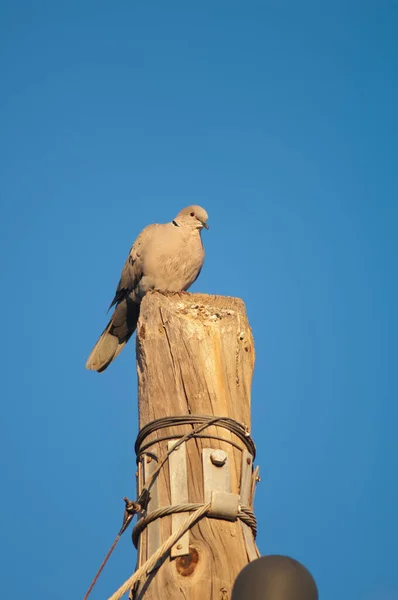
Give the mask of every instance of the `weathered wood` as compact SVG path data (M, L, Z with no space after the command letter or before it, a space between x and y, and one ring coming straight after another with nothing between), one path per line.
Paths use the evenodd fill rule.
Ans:
M194 414L230 417L250 428L250 398L254 359L254 344L243 301L234 298L194 294L163 294L156 292L147 295L142 302L137 332L137 359L140 429L149 422L165 416ZM190 555L172 559L168 558L159 569L151 574L146 584L137 591L135 600L229 600L235 577L249 560L241 523L205 518L189 532ZM186 442L189 503L204 502L202 448L221 449L228 453L231 491L239 495L242 469L242 451L227 442L206 438L197 438ZM160 506L172 505L170 487L169 468L166 463L158 478L157 492ZM244 445L236 436L222 427L212 426L203 433L231 440L244 450ZM192 430L190 425L166 429L153 433L145 442L167 435L180 436ZM160 535L162 544L171 533L172 517L160 519ZM148 558L148 529L141 536L140 565ZM167 453L168 441L155 442L149 450L161 458Z

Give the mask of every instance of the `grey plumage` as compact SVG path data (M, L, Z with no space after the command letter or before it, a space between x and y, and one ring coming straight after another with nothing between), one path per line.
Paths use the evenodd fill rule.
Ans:
M204 250L200 234L203 227L207 228L208 215L202 207L193 205L182 210L171 223L149 225L139 235L134 243L124 266L116 292L110 308L115 307L111 319L93 349L86 363L86 368L100 372L104 371L124 347L135 330L139 316L140 303L147 291L155 289L168 292L186 291L198 277L204 261Z

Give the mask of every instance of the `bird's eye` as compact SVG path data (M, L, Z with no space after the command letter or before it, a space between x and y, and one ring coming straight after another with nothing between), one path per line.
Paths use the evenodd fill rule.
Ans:
M194 211L193 213L192 211L190 214L191 217L194 217L195 215Z

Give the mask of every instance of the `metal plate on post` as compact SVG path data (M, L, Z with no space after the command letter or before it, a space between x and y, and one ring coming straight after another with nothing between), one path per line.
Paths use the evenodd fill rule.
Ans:
M253 458L246 448L242 452L241 479L240 487L240 491L241 505L249 507L249 504L251 492L252 475L253 465Z
M259 466L257 466L252 475L252 480L251 493L250 500L252 505L254 505L254 500L256 487L258 482L260 481L259 470Z
M144 456L138 462L137 466L136 479L136 498L138 498L144 485L143 480L144 479L143 472L143 466ZM136 570L138 569L140 564L142 564L142 556L143 546L141 536L139 536L137 551L137 559ZM137 514L137 523L144 515L142 511Z
M140 494L143 487L143 465L144 457L140 457L140 458L137 464L136 479L136 498L138 498ZM143 555L143 551L142 536L139 536L137 550L136 571L139 567L144 561L142 555ZM137 581L131 590L130 589L129 600L135 600L140 586L140 581ZM137 515L137 523L144 515L141 510Z
M171 503L174 506L178 504L183 504L188 503L188 489L187 472L186 445L184 442L168 456L170 481ZM187 531L177 542L171 549L171 557L173 558L189 554L189 531ZM187 518L189 513L176 513L172 515L172 533L176 532ZM168 441L168 451L172 449L178 440L177 439Z
M242 451L241 480L240 487L240 500L242 506L250 507L249 505L251 500L252 492L253 457L246 449ZM253 561L260 556L259 552L255 543L251 529L249 526L241 521L241 525L248 557L249 561Z
M147 526L147 555L146 559L149 559L161 545L160 524L159 518L155 520ZM149 490L150 494L150 500L147 509L147 515L159 508L158 479L156 476ZM144 468L145 484L147 483L158 466L158 462L153 457L153 455L144 455Z
M204 496L204 502L206 503L211 501L213 491L230 493L231 491L230 462L228 453L222 450L211 448L204 448L202 456L203 462Z

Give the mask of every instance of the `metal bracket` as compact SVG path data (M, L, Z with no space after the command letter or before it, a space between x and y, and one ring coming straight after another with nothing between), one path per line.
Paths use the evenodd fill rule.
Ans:
M260 470L259 466L257 466L252 475L251 495L250 500L252 505L254 504L254 500L256 487L258 482L260 481L259 470Z
M188 494L187 467L186 452L186 444L182 443L177 449L170 453L168 461L169 465L171 500L172 505L189 503ZM187 531L171 549L171 556L172 558L189 554L189 531ZM180 527L187 517L186 513L172 514L172 533L175 533ZM168 451L172 449L179 439L168 441Z
M241 477L240 488L240 494L241 504L248 507L252 504L253 496L253 492L252 487L254 478L253 475L253 457L246 449L242 451ZM260 556L258 549L253 538L253 534L249 526L241 521L241 525L248 557L249 561L253 561ZM257 474L258 467L255 472Z
M229 457L227 452L221 450L217 450L213 448L204 448L202 452L204 491L204 502L207 503L211 501L213 492L217 491L218 492L231 493L230 462Z
M213 517L225 520L236 521L239 510L240 502L240 498L238 494L213 491L212 494L210 511L206 514L210 517Z
M140 457L137 465L136 480L136 497L138 498L144 486L143 479L144 479L143 472L143 465L144 457ZM143 559L143 547L141 535L138 542L137 553L136 566L136 570L138 570L139 566L145 562ZM136 594L138 590L140 583L138 580L131 591L129 596L129 600L135 600ZM143 517L143 512L137 513L137 521Z
M151 557L161 545L160 523L159 519L157 519L147 526L147 559ZM147 508L147 515L159 508L158 478L156 476L150 487L150 499ZM147 484L157 467L158 463L151 453L151 456L144 455L144 483Z
M238 494L231 494L231 487L230 461L228 453L223 450L211 448L204 448L202 452L204 488L204 503L211 502L211 507L208 514L209 517L217 518L226 520L235 521L239 512L240 498Z

